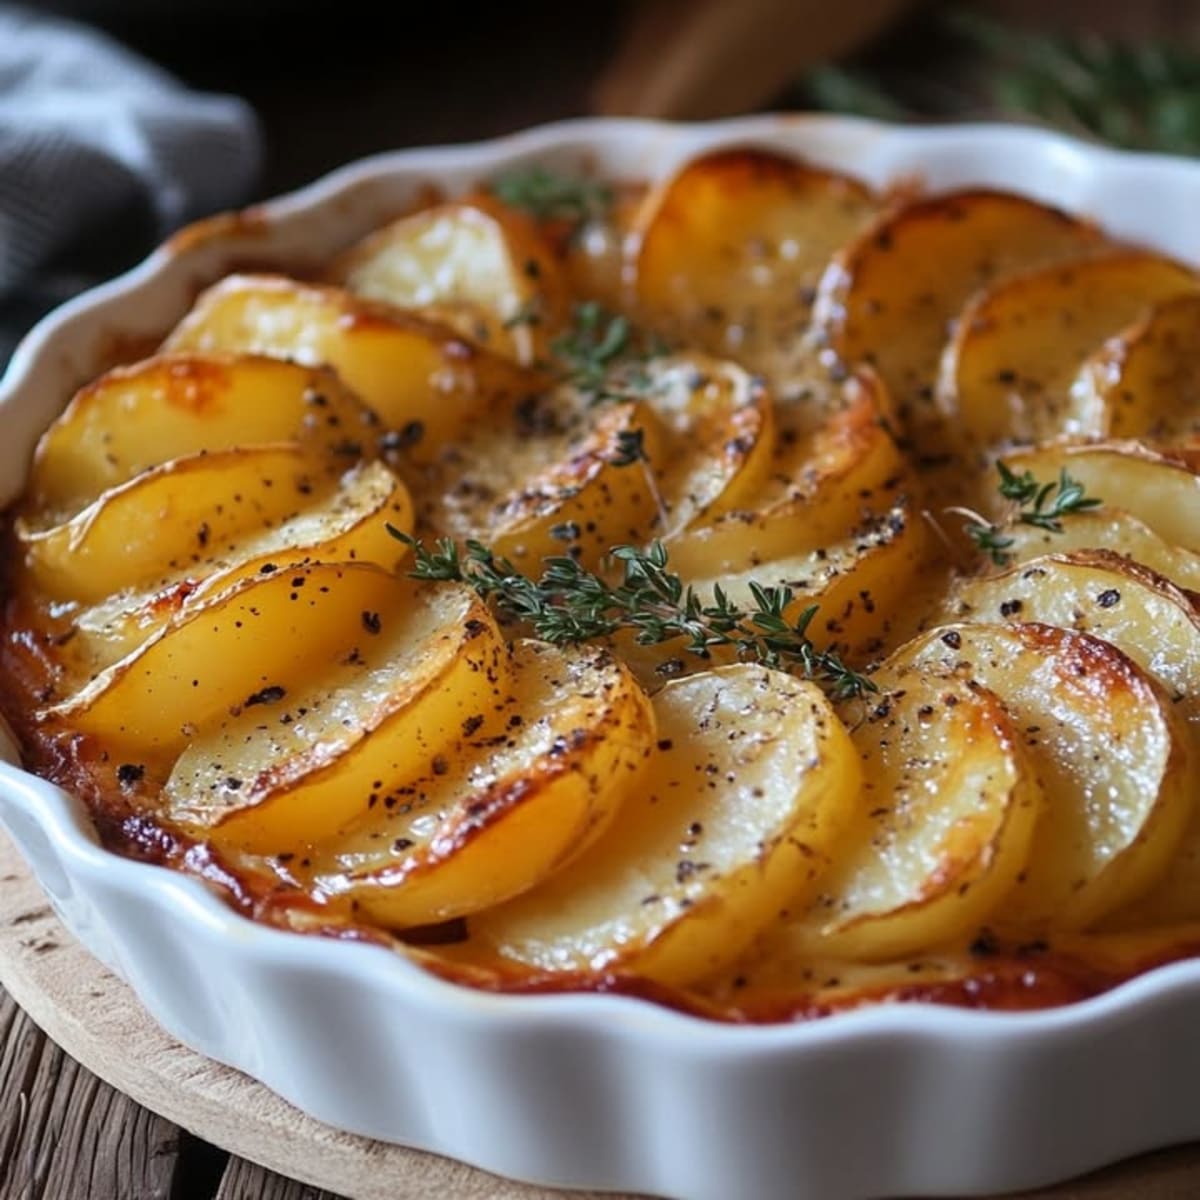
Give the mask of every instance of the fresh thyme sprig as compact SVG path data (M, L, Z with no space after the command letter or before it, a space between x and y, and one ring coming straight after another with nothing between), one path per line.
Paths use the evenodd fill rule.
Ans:
M575 305L570 326L551 342L551 350L564 382L574 386L589 404L635 399L645 394L652 382L646 367L648 360L668 353L669 347L658 336L640 331L622 314L612 312L596 301L585 301Z
M819 65L801 79L800 104L884 119L955 118L983 115L1032 120L1127 147L1181 154L1200 154L1200 54L1183 41L1121 40L1084 29L1061 35L1007 25L969 6L942 4L913 22L911 35L856 65Z
M1070 476L1065 468L1061 469L1058 480L1044 483L1037 480L1029 469L1018 475L1001 462L995 464L1000 477L998 488L1001 496L1016 506L1006 522L999 524L986 520L969 509L954 509L969 518L965 531L979 550L988 554L996 565L1005 566L1011 561L1010 549L1015 540L1002 532L1003 524L1024 524L1053 533L1063 533L1063 517L1095 508L1103 504L1099 498L1087 496L1084 485Z
M603 217L611 207L614 197L611 188L594 181L553 172L539 165L514 168L505 172L491 182L490 189L504 203L524 211L541 221L564 221L577 228L590 220Z
M807 606L792 620L787 614L795 595L791 587L750 584L752 607L741 607L718 584L709 603L668 568L668 550L657 540L645 550L626 545L613 548L610 557L621 578L614 584L568 555L546 557L538 580L523 575L513 564L477 541L467 541L463 550L451 539L439 539L431 550L418 539L389 525L389 533L414 551L413 579L467 583L502 615L528 625L536 637L560 646L608 638L629 630L640 645L655 645L683 639L685 651L708 660L714 647L731 647L738 659L798 673L822 685L836 701L855 698L877 690L875 683L846 665L835 651L818 647L807 634L819 606Z
M631 323L625 316L608 312L603 306L593 300L575 305L571 325L551 343L551 350L564 373L565 381L574 386L589 403L596 404L611 400L625 399L628 394L627 380L616 378L615 371L621 364L634 360L637 356Z
M1102 502L1099 498L1086 496L1084 485L1070 476L1065 468L1061 469L1059 478L1056 482L1040 483L1028 469L1018 477L1002 462L996 463L1001 479L999 490L1003 497L1021 506L1017 516L1019 522L1057 533L1063 532L1061 517L1100 506Z
M1159 42L1123 42L1085 32L1066 37L1013 28L978 13L947 6L942 16L949 31L983 58L989 78L992 104L1003 113L1037 118L1074 132L1089 134L1124 147L1196 154L1200 149L1200 58L1190 47Z

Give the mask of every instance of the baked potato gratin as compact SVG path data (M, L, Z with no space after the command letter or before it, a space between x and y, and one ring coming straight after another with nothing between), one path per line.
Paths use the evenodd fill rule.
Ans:
M8 519L3 704L31 767L86 800L107 847L201 876L253 918L303 932L381 941L453 980L492 990L622 990L724 1020L792 1020L880 1000L922 999L1000 1008L1058 1005L1200 948L1200 276L1191 267L1113 240L1087 221L1002 191L878 195L857 181L750 148L707 154L654 188L610 187L531 165L397 218L303 281L277 274L233 274L206 290L151 357L114 368L77 393L38 444L25 492Z

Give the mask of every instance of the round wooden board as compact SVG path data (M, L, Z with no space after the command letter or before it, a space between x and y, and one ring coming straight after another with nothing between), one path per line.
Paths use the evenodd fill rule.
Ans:
M565 1197L620 1200L610 1194L566 1193L514 1183L442 1157L347 1134L312 1119L243 1073L207 1059L172 1039L143 1010L130 988L95 959L66 932L7 835L0 831L0 983L45 1033L87 1069L140 1104L211 1143L282 1174L356 1200L561 1200Z
M143 1010L131 990L68 936L6 834L0 831L0 983L47 1034L83 1066L148 1109L227 1151L303 1182L358 1200L577 1200L622 1200L609 1194L561 1192L515 1183L440 1157L343 1133L312 1119L246 1075L207 1059L170 1038ZM1200 1146L1151 1154L1058 1188L1028 1194L1026 1200L1181 1200L1200 1195Z

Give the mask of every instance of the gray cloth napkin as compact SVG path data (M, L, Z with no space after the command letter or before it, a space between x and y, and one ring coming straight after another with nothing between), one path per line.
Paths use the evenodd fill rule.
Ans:
M252 110L240 99L191 92L161 70L88 26L0 2L0 363L23 326L44 309L91 282L95 275L127 265L182 222L246 200L258 175L261 152L259 128Z

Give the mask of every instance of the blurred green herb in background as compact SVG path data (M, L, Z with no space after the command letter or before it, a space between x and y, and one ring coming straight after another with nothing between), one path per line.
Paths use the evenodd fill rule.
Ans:
M1041 121L1072 133L1098 138L1122 147L1180 154L1200 154L1200 52L1159 43L1126 43L1088 33L1065 36L1010 28L980 14L948 8L932 17L932 37L943 44L934 66L950 61L970 69L954 78L931 80L929 71L897 72L856 67L820 66L801 81L805 99L816 107L884 119L960 116L990 116Z

